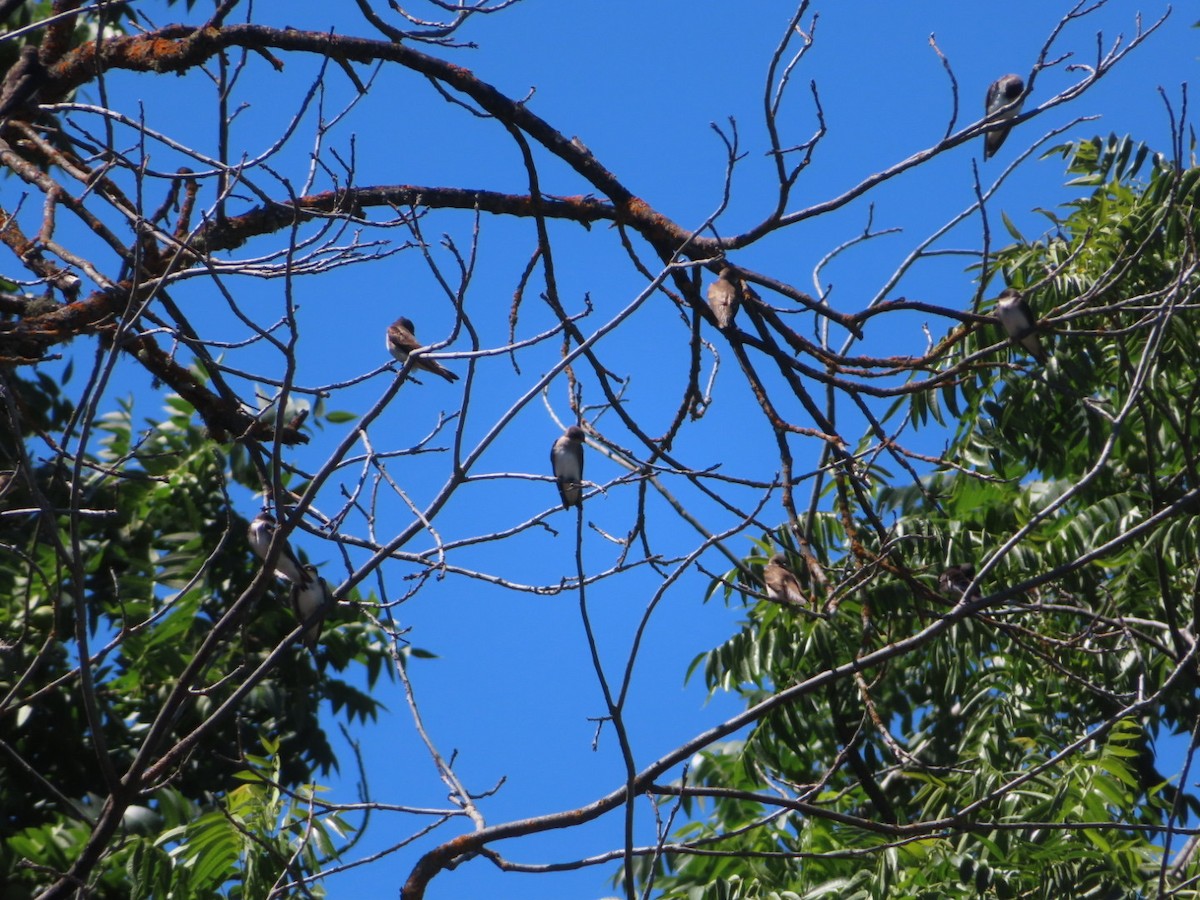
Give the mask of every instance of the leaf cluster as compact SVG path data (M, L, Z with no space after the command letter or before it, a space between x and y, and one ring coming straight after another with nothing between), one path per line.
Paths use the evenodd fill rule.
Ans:
M913 422L958 420L941 468L906 486L886 474L874 493L875 515L889 525L884 533L836 508L819 515L808 542L831 579L829 614L804 618L762 600L752 574L770 551L760 549L722 581L728 601L745 598L747 618L742 631L695 662L711 690L730 690L766 710L745 738L704 754L687 775L685 809L697 816L675 836L689 850L658 860L660 883L669 897L1134 897L1197 874L1190 859L1168 872L1163 842L1195 820L1200 802L1160 773L1154 744L1166 735L1191 733L1199 716L1194 646L1200 497L1195 236L1200 170L1181 171L1129 139L1108 138L1057 148L1085 195L1051 218L1052 232L1032 242L1017 233L987 271L1026 293L1053 358L1043 369L1005 342L998 361L988 350L1005 336L998 326L964 326L943 363L946 381L911 400ZM950 564L972 564L978 593L947 590L937 577Z
M0 787L0 877L33 885L43 880L30 863L64 871L86 841L105 779L81 690L94 695L110 770L124 773L144 751L163 707L218 622L249 585L260 564L248 549L246 520L235 512L226 485L231 476L249 487L253 475L241 452L217 444L204 434L188 404L171 397L161 419L138 423L130 400L94 421L99 452L73 460L66 454L22 469L15 444L5 441L1 468L29 472L0 501L9 512L0 521L0 632L8 641L0 651L0 691L7 749L24 764L8 768ZM159 883L167 861L195 862L209 838L192 845L211 823L224 823L251 790L242 783L247 765L270 768L272 810L287 800L283 793L339 766L317 714L323 700L348 722L374 720L381 705L349 677L352 663L365 665L368 687L390 668L384 647L367 624L334 610L326 621L319 667L298 644L240 701L235 714L210 725L207 720L296 626L284 587L271 587L257 598L191 685L192 697L156 739L158 752L199 728L208 731L163 787L131 808L125 819L141 817L133 850L111 854L98 874L97 891L111 882L112 896L121 896L126 862L149 883ZM9 379L17 386L28 434L69 433L77 415L54 381ZM81 633L90 652L86 682L74 648ZM171 827L176 852L153 851ZM255 763L247 751L264 743L270 755ZM202 871L193 871L190 891L210 882ZM262 837L252 822L224 840L238 842L247 829ZM39 507L62 511L55 516L37 516Z

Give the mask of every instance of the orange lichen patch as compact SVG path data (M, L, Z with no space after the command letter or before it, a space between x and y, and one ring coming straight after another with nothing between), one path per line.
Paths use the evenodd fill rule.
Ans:
M644 201L640 198L635 196L630 196L625 204L626 208L632 213L639 216L644 216L648 211L652 211L651 207Z
M115 67L137 71L178 71L201 62L215 51L220 33L215 29L200 30L180 25L170 25L151 35L127 36L107 39L99 46L96 41L87 41L63 56L50 70L50 80L65 90L94 79L97 66L97 52L101 54L105 68Z
M299 198L295 204L301 208L322 211L335 211L348 205L353 205L351 201L352 193L340 188L340 190L322 192Z
M474 73L469 69L446 61L442 61L445 71L456 78L463 79L475 80Z
M187 49L186 45L173 41L156 38L146 41L130 50L125 59L136 67L150 70L161 71L169 70L172 63L177 64L181 63Z
M158 35L145 37L121 46L124 51L124 61L130 68L161 72L180 70L198 63L209 56L216 48L220 33L217 29L208 28L194 31L179 39Z
M622 204L633 221L643 223L652 227L658 232L674 238L682 239L686 237L674 222L654 209L641 198L635 196L631 196Z

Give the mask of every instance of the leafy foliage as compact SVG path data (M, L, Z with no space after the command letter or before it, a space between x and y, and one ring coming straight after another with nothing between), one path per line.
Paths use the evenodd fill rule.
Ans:
M0 206L0 668L0 880L8 897L271 897L318 894L358 835L343 814L403 816L389 844L416 853L401 895L420 900L433 878L462 864L552 872L622 857L626 897L645 896L1129 896L1191 890L1192 856L1170 846L1196 815L1196 800L1159 774L1154 741L1195 725L1195 479L1194 175L1125 137L1061 146L1077 201L1043 213L1051 229L1039 238L977 188L983 250L946 245L962 214L912 251L857 312L822 274L877 237L874 199L935 157L964 152L988 124L959 124L959 83L944 56L954 101L945 132L875 173L816 175L828 123L816 80L798 108L799 65L816 39L808 0L797 3L767 63L760 125L714 125L726 168L715 212L696 222L703 183L670 153L658 208L580 140L540 116L557 105L479 77L455 57L515 2L348 5L332 23L253 4L167 1L184 23L151 22L152 4L0 3L0 167L15 186ZM469 777L426 727L405 667L414 650L392 618L403 603L444 581L512 595L573 597L586 641L580 668L604 700L599 731L619 776L589 803L519 819L493 798L510 785ZM748 706L646 762L648 716L633 699L672 594L690 599L718 556L736 564L708 593L745 607L745 627L691 667ZM402 681L413 739L445 804L323 804L314 781L339 765L317 709L354 725L380 713L371 691L384 671ZM578 422L602 458L576 523L573 565L551 549L572 539L554 506L537 511L534 469L508 462L539 396L556 422ZM1109 0L1064 12L1030 71L1069 82L1016 124L1075 100L1161 27L1166 14L1084 66L1075 29ZM496 844L623 814L619 850L533 867L504 858ZM430 353L451 349L454 386L421 384L422 350L385 366L372 318L398 292L417 309ZM890 297L917 265L966 253L982 286L971 310ZM997 328L988 294L1003 279L1037 310L1052 360L1037 367ZM960 324L922 354L882 358L866 347L917 311ZM277 580L243 514L259 496L297 541ZM860 204L870 210L862 234L822 250L823 228ZM141 377L167 407L146 422L118 393ZM79 352L57 382L32 368L69 353L92 350L89 372L68 390ZM450 184L397 183L395 126L402 130L404 172L443 171ZM954 441L929 455L900 442L931 423ZM609 639L624 606L646 599L625 640ZM339 587L304 578L307 548ZM812 256L816 297L797 279L796 258ZM705 272L722 273L716 312L705 300ZM665 62L674 41L625 56ZM494 649L521 664L523 648L498 640ZM745 561L730 542L761 534ZM995 255L989 234L1006 232L1014 243ZM709 84L725 81L707 46ZM614 137L644 136L632 117ZM635 846L653 818L654 844Z
M137 430L132 401L93 424L104 435L98 456L82 458L73 472L63 457L36 468L35 485L22 484L4 498L8 508L42 504L84 511L78 516L61 515L54 533L27 529L19 516L0 517L0 542L11 550L0 567L0 632L17 638L0 653L0 694L22 696L5 741L28 766L10 769L0 784L0 870L8 880L37 884L41 877L19 859L53 869L66 869L88 838L89 828L74 819L100 801L92 792L107 779L92 748L87 711L76 699L82 673L70 643L83 628L109 762L117 772L134 765L176 684L204 649L214 628L260 567L246 544L247 521L233 512L225 484L232 462L227 450L205 436L188 405L172 397L162 419ZM318 668L298 644L213 728L206 721L242 684L225 673L253 673L296 626L282 587L258 596L235 629L194 676L199 697L181 708L159 739L168 746L196 730L207 730L201 743L172 774L171 785L128 813L148 835L145 843L109 857L98 890L124 897L126 863L146 885L166 880L196 896L213 896L235 862L249 882L266 876L249 871L239 849L231 856L220 851L273 833L262 825L279 817L283 789L305 784L338 765L318 718L319 703L326 698L346 721L375 719L380 705L368 693L337 675L356 661L366 664L368 686L390 669L384 647L361 621L340 621L336 610L326 622ZM76 415L54 382L20 383L27 420L60 431ZM244 783L247 764L271 771L272 795ZM162 855L160 828L193 849ZM255 761L243 749L264 742L270 755ZM248 803L258 817L232 829ZM30 803L28 798L47 795L47 785L59 802ZM309 854L293 862L299 872L316 859ZM292 859L292 851L276 847L271 858ZM334 821L314 825L333 834ZM214 835L217 824L228 831L220 841ZM61 560L78 558L75 571ZM265 896L257 887L244 896Z
M841 598L828 618L794 616L749 594L745 630L697 662L711 690L736 690L751 708L793 688L741 741L705 753L688 777L698 796L717 792L676 838L720 853L667 856L657 880L667 897L1139 897L1196 876L1196 863L1167 869L1162 835L1195 820L1200 803L1157 772L1154 750L1156 736L1191 732L1200 714L1193 649L1200 473L1195 300L1199 286L1190 235L1198 216L1197 170L1177 171L1162 157L1124 138L1059 147L1075 183L1091 190L1056 217L1050 237L1007 247L988 271L1027 291L1054 349L1049 366L1031 370L1007 342L999 352L1011 362L998 370L977 363L1002 334L984 325L952 333L941 399L960 421L947 466L911 485L883 484L875 494L886 533L834 511L823 515L808 542L836 584L861 571L863 588ZM936 576L958 562L978 566L981 600L944 592ZM753 592L756 554L724 581ZM916 395L913 418L920 422L932 396Z

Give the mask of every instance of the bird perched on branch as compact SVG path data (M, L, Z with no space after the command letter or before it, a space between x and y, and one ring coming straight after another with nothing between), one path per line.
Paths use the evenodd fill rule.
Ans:
M407 363L411 352L422 347L415 337L415 329L412 321L405 317L400 317L387 328L386 346L391 356L403 365ZM440 376L448 381L453 382L458 379L458 375L449 371L434 360L418 357L413 360L412 369L427 371Z
M302 636L302 641L310 652L315 653L323 626L323 612L334 603L327 581L319 576L315 566L306 563L302 570L308 579L305 584L294 584L291 590L291 605L294 613L301 624L309 624Z
M249 542L252 549L259 558L265 560L274 535L278 527L275 518L265 510L258 514L249 526ZM280 578L302 586L307 584L309 576L286 541L282 545L275 564L275 574Z
M1020 77L1014 74L1006 74L990 85L987 91L985 105L985 116L989 117L1003 110L997 121L1007 121L1015 118L1019 113L1023 104L1024 83ZM994 155L1002 145L1012 127L1008 126L994 129L985 134L984 161Z
M579 506L582 502L583 456L583 443L585 436L583 429L578 426L570 426L563 435L554 442L550 454L552 469L564 507Z
M717 321L719 328L726 329L732 324L741 302L741 286L734 270L729 267L723 267L720 272L718 279L709 286L707 293L708 303Z
M939 577L939 588L944 595L958 601L971 585L975 578L975 567L971 564L949 566ZM982 595L977 585L966 595L965 600L972 601L980 599Z
M1045 364L1048 360L1048 355L1037 334L1037 320L1028 304L1020 292L1012 288L1006 288L998 297L996 308L996 315L1009 338L1027 351L1040 363Z
M772 556L763 572L767 598L781 605L806 608L810 603L801 590L798 578L790 568L786 556L782 553Z

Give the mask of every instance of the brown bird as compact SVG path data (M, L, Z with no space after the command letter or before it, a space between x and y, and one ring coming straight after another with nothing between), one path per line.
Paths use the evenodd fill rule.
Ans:
M583 443L586 433L578 426L570 426L563 435L554 442L550 454L553 472L564 508L582 504L583 454Z
M763 573L767 598L783 606L808 607L808 601L802 592L797 577L788 566L787 557L783 554L775 554L770 560Z
M411 352L422 347L415 337L415 329L413 323L407 317L399 317L387 330L386 346L391 356L403 365L407 363ZM451 382L456 381L459 376L449 371L433 360L417 356L413 361L412 368L433 373Z
M1014 118L1019 114L1024 100L1019 101L1024 90L1024 84L1021 78L1014 74L1008 74L1003 76L989 86L985 101L985 116L990 116L1004 109L1003 114L997 117L997 121L1006 121ZM984 161L994 155L1002 145L1011 129L1011 126L992 130L985 134Z
M949 566L939 577L939 587L943 594L957 601L971 585L975 578L975 567L971 564ZM977 584L964 599L972 601L981 599L982 595Z
M728 267L723 267L720 272L718 279L708 287L707 296L709 305L717 321L719 328L724 329L730 327L738 310L741 300L741 286L734 270Z

